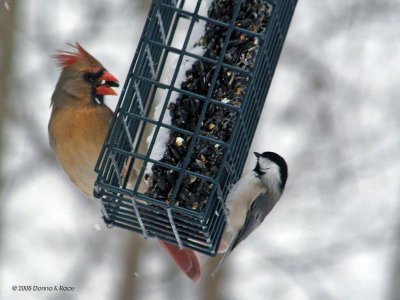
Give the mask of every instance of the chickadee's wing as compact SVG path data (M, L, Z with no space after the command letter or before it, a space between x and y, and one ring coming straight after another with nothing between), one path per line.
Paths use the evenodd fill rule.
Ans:
M238 232L237 236L233 242L231 249L231 251L241 242L245 239L263 222L266 217L271 211L275 205L277 203L268 197L267 193L261 193L251 204L247 214L245 222L243 226L239 232Z
M240 231L233 235L230 243L228 248L221 259L216 269L213 271L212 276L216 275L222 266L224 262L227 257L239 243L245 239L263 222L266 217L271 211L277 202L268 197L267 193L260 193L256 198L251 204L246 217L245 222L243 226Z

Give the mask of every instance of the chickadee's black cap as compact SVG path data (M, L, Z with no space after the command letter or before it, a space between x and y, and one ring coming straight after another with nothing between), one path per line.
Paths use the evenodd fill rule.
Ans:
M264 152L261 154L254 152L254 153L258 160L260 157L268 159L278 165L280 169L282 183L281 184L282 191L284 189L288 175L288 169L287 164L283 157L278 154L274 152ZM258 163L255 170L259 169Z

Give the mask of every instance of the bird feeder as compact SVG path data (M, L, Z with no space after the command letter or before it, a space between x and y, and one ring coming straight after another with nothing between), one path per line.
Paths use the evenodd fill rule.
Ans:
M113 120L96 166L98 177L95 183L94 195L101 200L104 220L109 226L115 226L138 232L144 236L164 240L215 257L226 223L224 202L230 187L241 175L266 98L297 1L293 0L212 0L202 1L154 0L118 103Z

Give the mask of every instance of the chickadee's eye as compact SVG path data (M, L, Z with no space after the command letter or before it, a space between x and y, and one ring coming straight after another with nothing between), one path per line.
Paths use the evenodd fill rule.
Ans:
M84 80L90 83L94 83L97 79L98 75L97 77L97 74L91 73L84 73L83 76Z

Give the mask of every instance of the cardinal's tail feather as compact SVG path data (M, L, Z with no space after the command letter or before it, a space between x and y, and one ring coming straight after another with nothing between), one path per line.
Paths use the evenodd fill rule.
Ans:
M164 249L168 252L175 262L184 273L193 281L197 283L200 279L201 273L200 266L198 258L196 254L193 250L187 249L179 249L179 247L173 244L159 240Z

